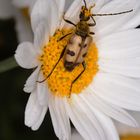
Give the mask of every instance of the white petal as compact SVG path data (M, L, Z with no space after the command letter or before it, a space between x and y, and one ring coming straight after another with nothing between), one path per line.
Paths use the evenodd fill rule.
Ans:
M107 4L103 6L99 12L100 13L112 13L121 12L133 9L134 11L132 12L120 15L108 16L102 17L104 16L98 17L96 18L96 22L97 24L95 28L95 36L98 38L100 38L107 35L117 31L118 30L129 21L129 19L133 18L134 14L135 16L135 11L137 8L137 0L124 0L126 1L118 0L114 0L107 3Z
M103 71L111 73L120 74L126 76L137 78L140 78L140 57L136 57L138 58L135 58L131 59L133 58L118 60L102 60L98 62L99 66L99 69Z
M72 136L71 140L84 140L79 133L75 130L73 130L72 135Z
M111 119L103 114L97 110L96 109L95 114L102 125L103 128L106 135L106 139L109 140L119 140L119 137L115 127Z
M85 105L83 105L81 101L80 101L78 96L72 95L71 98L71 102L66 102L66 105L65 105L67 109L67 111L69 115L72 122L77 130L81 135L84 139L89 140L93 140L94 137L94 140L107 140L105 139L105 135L104 133L101 125L98 121L98 120L92 112L90 111L89 110Z
M21 44L20 44L17 49L15 54L15 58L17 62L21 67L29 69L32 68L36 67L38 64L37 57L37 53L33 45L34 44L32 44L29 42L25 42Z
M46 22L46 24L48 24L47 20L50 20L50 16L51 17L49 13L50 9L50 7L48 3L49 3L49 0L38 0L34 5L34 6L31 13L31 22L32 28L35 33L36 29L40 23L41 22ZM50 26L49 27L50 29Z
M70 1L66 1L65 4L64 11L68 11L67 10L71 5L74 1L75 0L68 0Z
M70 7L68 9L66 13L65 14L65 18L68 19L74 23L77 23L78 19L79 21L79 16L78 15L82 5L83 4L81 0L74 0ZM65 26L64 25L67 23L64 21L62 21L61 26L61 28ZM67 26L69 25L71 24L67 24Z
M15 26L18 36L19 43L20 42L28 41L32 42L33 40L33 35L30 24L27 23L27 19L22 15L23 14L19 12L21 11L16 11L15 16L16 22L16 26Z
M101 73L101 72L96 75L92 84L92 88L95 94L104 100L110 103L118 106L124 108L131 110L135 110L139 111L140 109L140 101L139 103L140 93L139 83L134 79L121 76L117 75L110 74L106 73Z
M52 121L55 133L57 137L61 137L61 132L60 128L61 128L59 125L59 121L57 117L56 118L56 113L54 107L54 98L53 100L51 96L49 99L49 109L51 116Z
M63 13L64 14L65 0L58 0L60 1L56 0L55 1L57 5L58 11L59 22L61 22L62 18ZM68 4L68 1L67 2Z
M138 128L136 128L124 125L120 123L116 122L115 121L115 125L117 130L119 134L119 135L123 136L130 135L139 135L140 133L140 129Z
M30 127L33 129L31 130L37 130L39 128L43 121L47 111L48 107L47 105L45 106L44 106L41 114L36 123L32 125L34 126Z
M41 22L46 23L48 26L49 24L50 33L51 35L54 34L54 30L55 31L59 21L57 5L55 2L56 1L48 0L39 0L41 1L37 1L34 5L31 15L31 22L34 33L36 29Z
M120 135L125 136L129 134L130 135L139 135L140 133L140 127L138 127L136 128L123 125L117 122L115 122L115 124L118 130L119 134L122 134ZM130 111L128 112L135 118L138 123L139 125L140 123L140 112L138 112L132 111L134 112Z
M134 30L130 30L117 33L112 34L103 38L97 42L96 43L97 46L99 50L99 58L102 59L117 59L132 58L132 57L135 58L140 56L140 42L139 38L140 34L140 30L136 29L132 29Z
M41 48L43 48L45 43L47 43L49 39L50 29L49 30L49 25L46 23L42 21L42 23L40 20L40 22L36 29L34 33L34 45L40 54L42 53L41 50Z
M85 101L87 105L92 108L93 107L97 109L95 110L100 110L98 111L102 112L108 116L121 122L131 126L136 127L137 125L136 120L135 122L134 118L130 117L132 116L130 115L124 110L119 107L116 106L108 103L97 96L95 94L92 90L92 86L89 86L87 89L85 94L82 94L80 95L84 103Z
M57 3L54 3L56 2L51 0L51 4L52 2L51 6L52 5L50 13L51 13L51 18L50 23L51 21L51 28L50 26L51 29L50 30L51 36L54 34L59 24L59 17L60 13L58 12L60 12L57 6Z
M92 11L94 14L99 12L99 11L103 6L109 2L111 1L109 0L93 0L96 2L94 2L96 5L95 6L92 10ZM93 3L93 1L91 0L92 2Z
M32 92L36 87L37 85L37 81L40 69L40 67L37 67L33 73L31 74L27 80L25 85L24 86L24 91L28 93Z
M136 7L135 10L135 15L131 18L129 20L126 24L124 24L120 30L126 30L134 28L138 26L139 26L140 20L140 1L137 1Z
M41 115L43 110L43 106L40 105L37 99L37 95L36 92L35 92L31 93L31 94L29 98L28 102L26 106L25 113L25 125L28 125L26 126L31 127L37 123L40 118Z
M140 41L139 40L138 35L139 37L140 33L139 29L132 29L130 30L124 31L116 33L114 33L110 35L106 36L102 38L98 41L97 40L96 44L98 48L101 53L116 50L114 51L118 51L122 49L122 50L125 49L132 48L138 46L139 46ZM100 57L102 57L101 55Z
M119 140L119 138L113 123L112 123L111 119L108 118L110 117L105 116L105 115L94 108L94 106L89 105L82 100L80 96L81 96L80 94L79 96L75 96L74 103L75 103L75 107L80 108L81 112L83 113L83 112L88 116L91 121L92 124L93 122L93 125L100 135L100 137L96 140L100 139L107 140L111 139L112 140ZM89 132L92 133L94 132ZM78 108L77 110L79 110Z
M66 112L66 110L63 99L58 97L53 97L55 96L51 95L49 106L51 116L53 125L54 126L54 130L58 138L62 140L66 140L70 139L71 135L70 125L69 118Z
M78 14L75 12L80 10L83 3L81 0L74 0L70 7L69 8L66 13L66 17L70 17L69 18ZM74 14L73 12L74 10Z
M44 106L48 105L48 95L49 93L46 81L45 81L41 83L37 83L37 96L39 103L39 104ZM40 71L40 74L38 80L39 81L45 80L44 79L44 77Z

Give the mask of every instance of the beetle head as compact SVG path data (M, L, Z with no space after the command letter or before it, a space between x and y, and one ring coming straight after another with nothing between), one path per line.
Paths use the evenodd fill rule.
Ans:
M88 9L87 6L87 5L85 0L83 0L85 5L81 7L81 10L79 15L80 21L88 21L90 19L91 15L92 15L91 10L95 5L94 3L94 5L89 7Z

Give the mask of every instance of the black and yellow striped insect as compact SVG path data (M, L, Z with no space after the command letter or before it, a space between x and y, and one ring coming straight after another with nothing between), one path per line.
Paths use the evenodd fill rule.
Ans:
M62 52L59 59L50 73L47 78L51 75L53 71L61 59L62 58L64 58L64 66L67 71L71 71L77 66L80 64L84 65L83 66L83 69L79 75L72 81L70 89L70 93L71 95L71 91L73 83L80 77L85 70L86 68L86 64L84 60L85 57L87 53L89 47L92 41L92 36L95 33L90 31L90 27L92 27L96 25L96 20L95 22L94 16L104 16L117 15L131 12L133 11L132 9L127 11L117 13L103 14L93 14L92 15L91 10L95 5L95 4L91 6L88 9L86 2L86 0L83 0L84 4L81 8L81 10L79 16L79 22L76 24L71 21L67 19L63 16L63 20L68 23L74 26L75 27L75 31L74 33L70 33L65 35L58 40L59 41L60 41L64 38L69 35L71 35L71 37L68 44L65 47ZM92 19L92 23L89 22L90 19Z

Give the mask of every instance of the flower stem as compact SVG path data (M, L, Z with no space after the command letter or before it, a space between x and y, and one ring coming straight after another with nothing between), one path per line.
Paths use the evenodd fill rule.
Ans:
M2 73L8 71L17 67L18 67L18 65L15 60L14 57L14 56L11 57L6 59L0 62L0 73Z

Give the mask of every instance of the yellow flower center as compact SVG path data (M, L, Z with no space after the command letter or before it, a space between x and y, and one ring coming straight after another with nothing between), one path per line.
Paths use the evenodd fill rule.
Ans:
M133 135L127 134L129 135L123 136L122 135L121 140L140 140L140 135Z
M72 30L65 30L67 29L59 31L61 30L56 31L55 35L50 38L49 43L44 46L43 48L43 52L39 59L40 60L42 65L41 69L45 78L44 78L47 83L50 90L54 95L63 97L67 96L67 97L71 95L72 93L77 94L78 94L85 88L90 84L98 70L97 59L98 61L98 51L95 44L93 42L89 48L87 54L85 58L86 68L85 70L79 78L72 84L72 83L78 76L83 70L83 68L82 64L79 65L74 68L75 69L71 71L67 71L64 66L64 61L65 57L63 55L62 59L58 62L58 61L62 52L64 48L68 43L71 36L72 35L67 35L69 36L62 38L64 39L59 39L61 38L65 35L72 32ZM49 73L51 75L48 77ZM56 66L57 61L58 63ZM71 94L70 92L71 89Z

